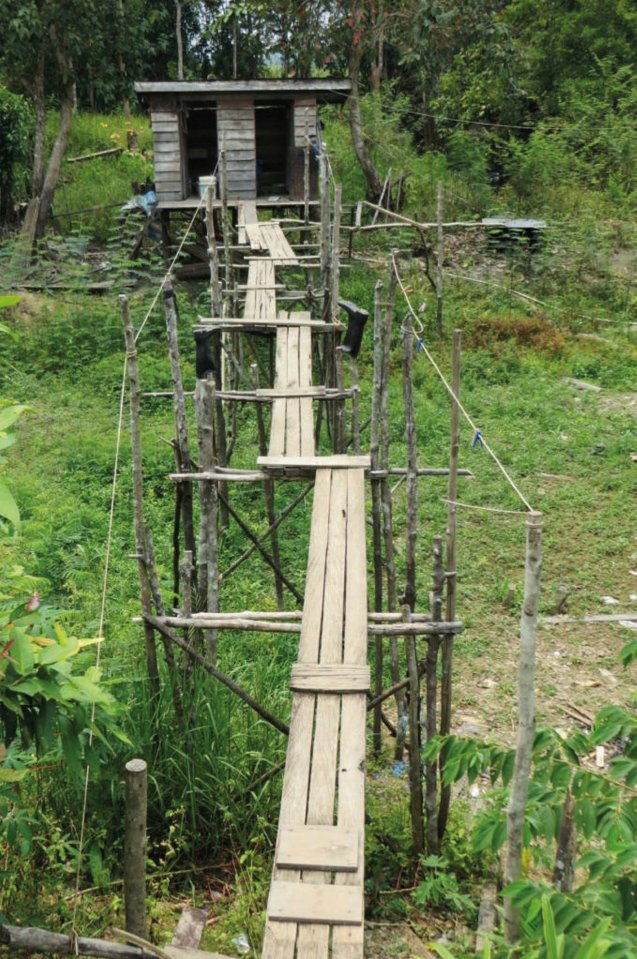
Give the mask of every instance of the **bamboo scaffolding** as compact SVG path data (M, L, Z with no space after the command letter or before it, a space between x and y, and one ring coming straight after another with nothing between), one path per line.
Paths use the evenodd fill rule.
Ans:
M370 452L372 471L380 466L380 401L382 386L382 297L383 285L379 279L375 287L373 345L373 373ZM379 614L383 608L382 539L382 504L380 478L372 480L371 488L372 498L373 552L374 582L374 609ZM375 645L375 659L374 686L376 697L381 694L383 686L383 647L381 639L377 638ZM381 732L382 712L379 705L374 711L373 722L373 741L374 751L378 754L381 748Z

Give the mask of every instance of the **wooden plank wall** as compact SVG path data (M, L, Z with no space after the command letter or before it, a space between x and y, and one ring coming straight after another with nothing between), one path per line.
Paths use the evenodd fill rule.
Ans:
M218 101L217 120L217 137L219 149L225 147L228 182L227 187L229 196L233 198L256 199L256 161L254 106L252 98L237 98L227 99L223 98Z
M315 137L317 128L317 111L316 100L312 98L297 98L294 102L292 129L293 142L290 146L290 151L288 179L290 194L294 199L301 200L304 195L304 183L305 149L308 136ZM310 166L310 195L314 200L318 195L318 173L316 160L311 159Z
M155 177L156 190L159 200L172 201L183 199L185 195L184 190L185 172L183 168L183 159L181 147L181 136L178 111L174 109L169 111L161 111L151 110L151 120L153 139Z
M316 100L312 99L296 99L294 105L294 146L304 150L307 136L316 136L317 120Z

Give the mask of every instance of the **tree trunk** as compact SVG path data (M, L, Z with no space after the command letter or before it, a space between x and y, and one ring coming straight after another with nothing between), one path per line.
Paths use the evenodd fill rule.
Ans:
M182 4L179 0L175 0L176 14L176 27L177 59L177 77L180 81L184 79L183 52L182 16Z
M64 96L60 111L60 121L57 136L48 162L40 199L34 239L40 238L44 233L46 222L49 217L58 180L62 161L69 137L75 100L75 83L69 80L65 85Z
M353 144L357 157L364 174L367 183L368 193L373 200L377 201L383 189L383 184L370 156L362 129L360 109L358 79L358 67L350 68L350 77L352 85L349 100L349 119Z
M33 87L33 98L35 114L34 148L33 152L32 193L33 197L39 196L42 189L44 178L44 159L46 115L44 83L45 58L43 48L39 53Z

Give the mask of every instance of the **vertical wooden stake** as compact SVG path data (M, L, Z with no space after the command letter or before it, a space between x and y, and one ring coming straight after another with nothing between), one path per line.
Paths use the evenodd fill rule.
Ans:
M403 601L403 619L410 620L416 601L416 552L418 517L418 473L417 444L413 387L413 363L414 337L411 329L404 329L402 335L403 369L403 400L405 415L405 435L407 451L407 506L405 562L405 589ZM420 714L420 679L418 670L416 636L405 636L405 647L409 681L409 752L410 804L413 853L416 860L424 852L425 844L423 816L423 801Z
M357 456L361 451L360 438L360 404L359 391L360 387L359 380L357 363L356 359L349 354L349 365L351 386L353 391L351 403L351 440L353 452Z
M515 762L507 814L507 853L504 878L507 885L520 878L523 847L524 817L531 766L532 745L535 728L535 691L534 687L537 625L542 558L541 549L542 513L531 512L527 522L527 534L524 594L520 631L520 657L518 679L518 724ZM520 914L508 897L504 905L505 921L505 940L508 946L515 944L520 936Z
M210 286L212 317L222 317L222 300L219 276L219 261L214 222L214 202L217 180L213 175L206 197L206 226L208 242L208 254L210 265Z
M215 482L200 482L200 499L201 507L199 547L199 607L209 612L218 612L218 586L219 580L217 526L218 504L217 488ZM203 471L213 471L216 464L214 451L215 384L212 379L199 379L196 386L195 399L198 433L200 466ZM207 662L211 665L216 665L217 649L217 630L206 630Z
M311 242L309 228L310 192L310 143L306 140L304 151L304 222L306 229L304 234L305 244ZM307 130L307 122L306 127Z
M422 769L420 715L420 679L417 662L416 637L408 634L405 638L406 655L409 681L409 770L410 792L410 810L412 834L412 853L415 861L424 851L425 845L423 809ZM402 608L404 622L410 622L412 610L405 604Z
M188 473L192 471L192 463L189 450L188 429L178 341L178 313L175 295L172 287L166 287L164 294L164 309L168 342L169 357L173 384L173 400L176 428L176 439L179 450L181 468ZM185 548L196 555L193 513L193 495L191 482L184 482L182 492L182 518Z
M322 310L322 316L324 320L329 321L331 317L330 288L329 272L330 268L330 202L327 157L325 153L321 152L319 163L320 185L320 206L321 216L319 242L320 262L320 284L323 297Z
M335 453L346 453L346 408L344 399L335 400L336 412L334 423L334 449ZM340 391L344 391L343 352L339 347L335 351L335 387Z
M442 181L438 181L437 192L437 245L436 268L436 285L437 301L436 326L438 335L441 336L443 331L443 250L444 243L443 228L443 186Z
M186 618L193 613L193 601L192 586L194 578L194 569L193 556L190 551L185 550L183 562L180 566L181 595L181 611ZM182 664L185 680L188 681L192 673L193 665L193 659L184 652L182 660ZM184 628L184 639L189 643L193 641L194 631L189 628ZM184 685L186 687L187 683L185 681Z
M427 642L426 673L426 737L428 742L437 735L437 669L440 640L439 636L429 636ZM438 807L437 784L437 764L435 760L425 764L425 802L427 833L427 850L429 854L437 854L440 848L437 819ZM440 622L442 618L442 607L444 583L444 574L442 540L440 536L434 537L433 560L432 621Z
M124 890L126 930L146 940L146 910L145 906L146 888L146 833L147 811L147 763L141 759L132 759L126 765L125 791L126 795L124 858Z
M276 521L274 486L272 480L266 479L263 483L263 487L269 526L271 527L270 540L272 557L277 567L282 566L281 561L277 528L272 528ZM261 403L255 403L260 456L267 455L268 442ZM279 571L275 568L274 573L278 610L284 610L284 600L283 583ZM258 369L255 363L251 367L252 382L255 392L259 387Z
M340 249L341 208L342 192L342 184L336 184L335 187L331 242L331 265L330 269L331 295L331 310L332 318L337 319L338 317Z
M379 450L380 420L380 406L382 386L383 333L382 314L382 295L383 285L379 279L375 288L374 328L373 333L373 379L370 448L371 470L378 470L380 465ZM374 576L374 608L377 613L383 610L382 529L382 504L380 479L374 477L371 482L372 502ZM375 636L375 673L374 688L376 698L383 692L383 644L381 636ZM381 748L382 707L380 703L374 708L373 719L373 744L375 752L379 752Z
M151 590L146 561L146 533L144 521L142 456L140 422L140 400L141 394L134 332L130 320L127 297L123 294L119 299L122 315L127 354L127 363L130 392L130 416L134 521L137 562L140 585L141 605L143 616L151 614ZM155 639L153 628L144 619L144 640L148 675L153 705L158 702L160 690L160 684Z
M446 618L450 623L456 619L456 606L457 572L456 568L457 506L456 508L460 430L460 410L457 402L452 399L451 414L449 474L447 494L448 504L446 539L446 559L447 563L446 578ZM449 735L451 728L453 646L454 638L450 634L443 643L442 657L440 732L442 736ZM455 398L460 398L461 348L461 330L455 329L453 335L452 370L452 388ZM452 786L441 783L440 802L438 818L438 831L440 839L443 837L448 819ZM443 772L444 764L441 757L439 765L441 780Z
M381 444L380 451L380 470L388 470L390 442L389 430L388 391L391 337L394 313L394 302L397 283L395 271L391 267L389 277L387 301L385 307L383 339L380 415ZM385 564L387 580L387 609L395 612L397 604L397 594L391 489L388 476L384 476L381 480L383 531L385 550ZM408 720L404 690L400 687L395 695L398 718L395 757L397 761L402 761ZM397 636L393 635L389 639L390 661L390 672L393 684L400 683L401 675Z

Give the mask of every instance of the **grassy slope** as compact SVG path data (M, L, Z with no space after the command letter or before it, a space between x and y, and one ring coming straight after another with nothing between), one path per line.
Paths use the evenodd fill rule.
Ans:
M489 287L448 279L444 324L464 329L463 401L528 497L546 516L542 611L550 613L555 586L565 583L571 590L570 608L575 614L604 610L600 597L613 594L627 608L636 589L637 545L634 538L635 451L634 371L637 349L628 327L631 304L620 275L613 272L616 257L625 249L624 227L608 219L596 225L597 246L584 231L553 230L548 250L530 274L509 261L490 258L476 243L449 241L449 268L487 280ZM0 548L51 583L55 598L72 612L78 629L87 634L96 629L122 360L119 323L115 301L96 301L70 295L65 299L34 299L19 321L20 347L11 351L1 393L32 405L6 467L24 514L23 538ZM227 949L231 932L258 930L263 861L276 817L277 783L246 797L247 784L282 754L282 744L229 697L202 681L194 749L172 734L167 701L165 733L151 791L154 862L165 867L208 849L207 864L222 831L237 854L247 848L234 909L209 936L208 945ZM468 626L457 647L456 723L478 725L486 735L511 738L517 629L523 570L524 518L460 510L458 613ZM591 709L610 700L627 701L631 686L617 666L616 654L626 637L620 627L569 627L540 633L539 717L565 726L564 704L571 702ZM127 724L139 749L149 749L139 631L129 623L138 608L128 487L129 451L124 439L107 616L106 671L129 706ZM172 415L164 401L155 401L145 418L144 435L148 505L164 585L169 588L168 548L172 518L171 452L159 438L172 435ZM286 672L294 655L293 642L231 638L222 643L222 665L284 717L287 711ZM423 355L417 355L415 373L419 447L424 465L445 465L448 447L448 399ZM476 478L461 483L461 500L515 510L520 505L483 450L471 450L471 430L464 425L460 464L472 469ZM424 609L429 586L431 537L445 528L445 480L426 480L420 498L419 603ZM256 560L226 586L223 603L228 608L272 606L271 577ZM165 388L169 385L160 314L154 315L143 342L142 371L144 389ZM390 781L383 763L370 783L370 808L380 824L388 802L396 824L404 823L402 780ZM120 755L99 783L92 804L96 839L116 836L120 798L106 815L104 804L124 757ZM302 585L309 516L308 504L282 541L287 565ZM506 290L512 285L547 302L538 323L545 336L535 347L520 344L519 327L532 311ZM391 364L392 462L404 464L397 335ZM361 265L343 274L342 293L370 306L377 272ZM417 260L407 273L415 304L427 301L424 317L430 327L434 301ZM37 909L22 900L23 919L69 918L57 895ZM242 414L239 458L246 466L253 462L254 425L249 411ZM259 498L251 491L236 494L254 526L265 528ZM363 389L362 409L369 408L370 333L360 361ZM579 393L562 381L563 376L577 376L604 386L601 394ZM71 789L57 785L60 795L50 812L52 821L64 824L63 802L78 803ZM196 315L197 292L179 289L184 325ZM223 556L230 560L244 545L233 532L223 540ZM427 341L444 370L448 370L448 342ZM150 297L148 290L133 300L133 315L138 324ZM83 929L102 924L100 904L90 905ZM104 146L101 136L73 144L73 154ZM194 377L187 329L184 338L188 383ZM484 336L483 319L503 333L500 341ZM374 829L369 832L372 872L378 859ZM381 240L364 250L382 260ZM502 605L510 586L516 598L512 609ZM281 506L296 492L288 487L278 494ZM400 529L403 488L395 496ZM157 883L152 890L158 899L168 891ZM397 321L404 315L403 303L396 301ZM223 870L211 882L222 889ZM53 862L50 876L62 875ZM102 905L116 908L109 895Z

